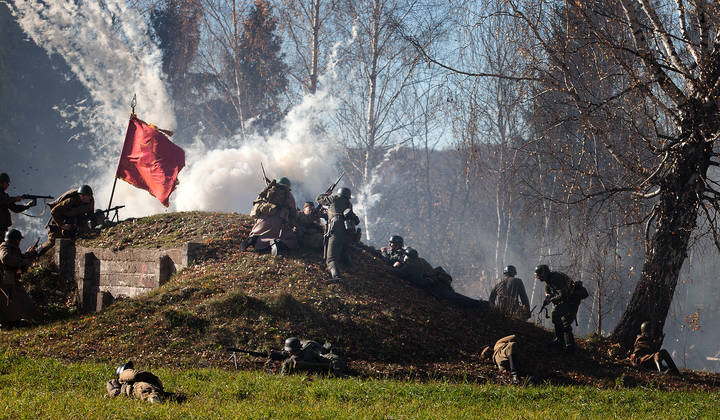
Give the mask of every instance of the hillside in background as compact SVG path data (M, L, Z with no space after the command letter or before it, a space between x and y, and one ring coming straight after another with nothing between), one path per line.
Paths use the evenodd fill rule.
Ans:
M681 380L635 369L623 358L613 359L608 356L609 345L602 338L579 339L580 350L573 357L554 352L545 345L552 338L549 332L530 323L511 320L491 311L486 313L450 306L395 277L371 247L353 252L355 267L346 272L344 284L326 286L322 281L327 277L318 254L300 250L278 258L238 250L253 223L247 215L193 212L166 214L126 221L81 240L83 244L118 249L133 247L165 247L189 241L205 243L205 257L195 264L176 273L166 284L146 295L118 301L100 313L78 314L71 310L61 313L55 308L68 300L71 288L59 284L49 268L30 270L24 279L28 283L44 282L44 287L53 287L52 278L57 281L54 299L46 299L43 308L49 320L40 326L0 332L0 345L30 357L47 356L69 361L92 361L113 364L130 359L141 362L143 366L187 366L232 368L225 346L259 350L281 347L285 337L296 336L329 342L342 349L353 375L373 377L416 378L447 378L455 380L504 382L508 378L478 356L481 348L508 334L518 334L522 350L522 371L536 382L614 387L621 380L624 386L640 384L674 388L713 388L720 385L720 376L688 371ZM237 358L241 368L277 369L263 360L242 355Z

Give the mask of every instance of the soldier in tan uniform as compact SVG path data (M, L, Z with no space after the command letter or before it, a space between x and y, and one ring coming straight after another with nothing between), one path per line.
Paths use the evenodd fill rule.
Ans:
M270 252L274 257L281 251L297 248L297 237L292 228L297 215L297 211L295 199L291 191L291 183L288 178L282 177L278 181L272 180L253 203L253 207L250 215L257 218L248 237L242 241L241 247L243 251L252 246L254 250L260 253Z
M21 196L11 197L6 192L10 184L10 176L6 173L0 173L0 242L3 241L6 233L12 224L12 220L10 212L20 213L36 205L36 200L33 200L26 204L16 204L23 199Z
M655 369L662 373L668 371L675 375L681 375L667 350L661 348L664 338L664 334L654 337L650 327L650 323L646 321L641 324L641 334L637 336L634 345L634 350L630 357L630 361L633 366ZM667 367L663 369L663 362Z
M109 397L115 397L119 395L123 395L127 397L150 402L161 402L166 397L164 390L163 385L159 378L150 372L135 370L132 362L130 361L117 368L116 373L117 377L107 382L106 387Z
M304 203L302 212L298 213L296 222L297 234L300 243L303 247L315 250L322 250L324 230L323 226L320 222L320 216L313 202L309 201Z
M93 191L89 185L82 185L80 188L63 193L60 197L49 203L51 217L46 226L48 230L48 240L39 248L38 252L41 256L55 245L55 239L64 238L75 239L77 234L86 231L90 229L90 221L95 219Z
M22 253L19 247L23 235L16 229L11 229L6 233L4 242L0 244L0 264L3 270L2 283L0 283L0 322L3 328L8 328L24 321L35 322L38 317L37 309L18 280L20 273L28 267L37 256L35 246L31 246L26 253Z
M500 339L495 344L492 350L491 350L490 346L485 346L481 352L481 358L486 359L492 358L493 361L498 367L501 372L509 371L512 376L512 380L513 384L518 384L518 368L517 351L518 349L515 335L511 335Z

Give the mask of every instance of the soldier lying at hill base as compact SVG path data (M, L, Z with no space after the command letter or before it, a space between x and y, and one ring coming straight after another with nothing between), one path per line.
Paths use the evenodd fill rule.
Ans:
M517 344L515 335L509 335L497 341L492 349L488 346L483 347L481 354L481 359L492 359L493 361L501 372L510 371L512 378L512 382L517 385L519 383L518 376Z
M162 383L157 376L149 372L133 370L133 362L130 361L118 367L116 371L117 378L112 379L106 383L106 387L109 397L115 397L119 395L123 395L132 398L153 403L163 401L165 394Z

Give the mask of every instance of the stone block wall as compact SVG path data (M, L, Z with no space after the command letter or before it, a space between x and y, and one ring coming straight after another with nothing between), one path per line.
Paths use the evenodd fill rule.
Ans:
M185 243L182 247L167 249L137 249L113 250L102 248L79 247L69 240L61 239L56 242L55 253L55 261L63 278L74 281L77 285L79 307L86 311L99 311L120 296L133 297L149 291L165 283L174 272L191 264L203 254L203 245L194 243Z

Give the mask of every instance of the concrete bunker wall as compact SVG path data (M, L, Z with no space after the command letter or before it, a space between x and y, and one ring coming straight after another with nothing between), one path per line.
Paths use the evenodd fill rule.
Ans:
M189 265L201 255L202 244L186 243L181 247L166 249L135 249L114 250L102 248L77 247L71 240L57 240L55 252L55 261L63 278L74 281L77 286L78 307L86 311L99 311L119 297L133 297L147 292L165 283L174 272Z

